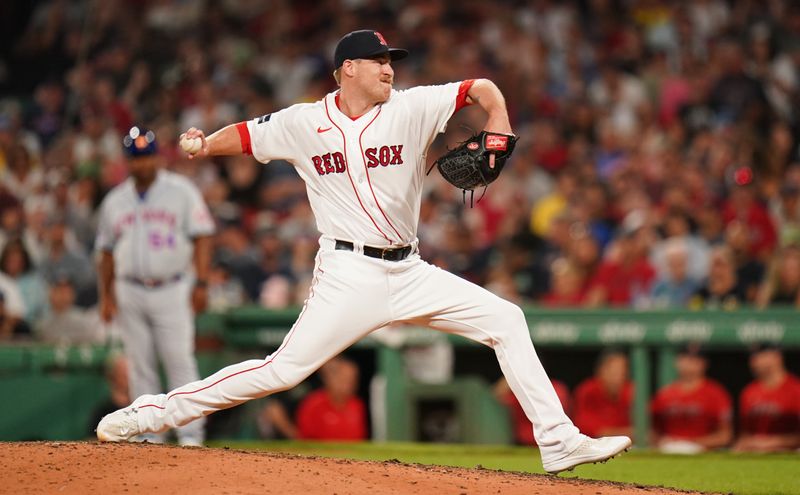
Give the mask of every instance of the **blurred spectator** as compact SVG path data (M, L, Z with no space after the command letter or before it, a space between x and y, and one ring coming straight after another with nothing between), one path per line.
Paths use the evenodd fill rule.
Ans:
M697 281L705 279L708 274L710 249L707 242L692 233L689 216L679 211L670 211L663 220L663 228L665 239L654 246L651 255L651 262L658 273L659 277L667 277L669 272L669 264L667 260L666 251L669 245L675 251L675 244L681 244L685 250L686 262L686 277Z
M553 192L540 200L536 203L531 211L530 220L531 229L533 233L541 237L547 237L553 220L557 216L564 211L568 203L576 191L577 186L575 176L568 170L564 170L559 173L557 179L555 188Z
M278 229L272 226L267 226L259 229L257 236L257 247L259 255L258 292L252 295L253 299L259 301L266 307L281 308L289 304L291 295L292 274L290 264L290 253L285 243L278 235Z
M287 276L276 274L269 277L262 285L260 294L258 300L261 306L268 309L283 309L289 306L293 301L292 283Z
M63 215L70 237L74 237L74 245L71 240L67 243L71 250L81 252L89 252L93 244L95 232L94 217L94 210L99 200L99 185L92 177L82 177L71 183L68 178L60 174L52 174L49 178L48 194L52 197L52 209L59 215Z
M633 398L633 384L628 377L628 358L622 351L606 351L599 357L594 376L584 381L577 386L574 393L574 423L584 433L590 436L621 435L631 436L632 432L630 416L630 411Z
M737 221L733 221L727 225L725 232L725 240L727 245L731 248L735 262L737 280L746 297L746 300L750 303L754 302L759 291L759 287L762 283L765 271L765 265L761 260L752 258L748 252L749 241L747 228L744 223Z
M590 275L594 274L601 260L601 243L592 235L581 229L573 231L572 240L568 247L567 258L573 266L583 274L584 284L582 288L584 291L587 289Z
M664 248L667 273L659 277L656 281L651 291L652 306L657 308L680 307L685 307L696 290L698 283L688 275L688 250L684 238L670 238Z
M86 104L81 110L80 116L81 128L75 139L72 152L77 167L86 173L97 175L105 162L118 162L122 156L119 148L120 136L114 129L103 110L95 106Z
M25 322L24 318L27 310L17 281L3 271L0 271L0 291L3 295L4 309L4 322L6 330L16 327L18 322ZM6 336L10 335L6 332Z
M43 185L44 178L40 169L34 167L29 152L26 147L21 144L15 144L7 153L8 165L0 177L0 179L8 190L10 191L21 201L38 192Z
M232 276L229 264L223 260L216 259L212 261L209 273L208 288L208 310L214 312L220 312L243 305L246 299L244 288L240 281Z
M30 334L30 330L25 321L7 310L5 293L0 288L0 341L19 338Z
M19 239L12 239L5 244L0 257L0 271L15 281L25 308L23 319L29 322L35 322L41 317L47 305L47 290L45 282L33 266L23 242Z
M578 307L583 304L585 296L585 276L581 270L565 258L559 258L552 263L551 268L551 280L550 284L551 290L543 297L541 301L544 306L553 307Z
M264 400L264 405L256 420L260 438L281 440L285 439L294 440L299 438L298 428L294 420L298 405L310 391L306 381L287 391L271 395Z
M762 344L755 347L750 357L750 367L755 379L742 391L739 400L740 435L732 448L736 451L763 452L774 452L794 450L800 445L800 379L786 371L781 350L772 344Z
M86 310L75 306L76 291L71 280L67 274L57 274L51 281L49 291L49 313L35 325L35 336L42 342L61 345L97 344L105 343L106 337L105 327L101 323L99 316L95 310Z
M178 126L181 129L188 129L194 127L201 129L217 129L236 119L236 112L232 105L226 102L218 95L216 90L210 81L202 81L195 89L196 103L183 110Z
M778 237L780 246L786 246L792 244L800 244L800 187L793 184L784 184L780 189L780 193L777 198L773 200L770 206L772 215L775 219L778 232Z
M532 235L526 228L525 231L514 235L507 241L502 243L495 248L498 258L494 269L502 272L503 276L512 280L514 285L513 290L507 291L507 295L523 300L538 300L541 296L549 291L550 279L550 267L545 265L549 259L543 241Z
M577 219L586 225L587 232L598 245L600 249L604 249L613 238L613 229L609 219L610 213L609 209L612 205L609 200L607 188L602 182L591 181L579 190L573 197L574 202L571 206ZM576 241L582 237L579 233L575 233L572 240Z
M699 288L690 300L689 306L695 309L704 308L733 310L747 303L745 288L739 282L733 252L727 245L721 245L712 249L709 275L704 285Z
M234 222L227 222L222 224L215 240L216 244L216 255L230 267L231 274L243 284L248 301L257 300L260 290L260 285L263 281L261 271L258 265L258 254L251 244L246 232L241 225Z
M533 428L530 422L516 397L510 388L505 378L501 378L495 384L493 388L493 392L496 399L502 404L507 407L510 415L511 422L515 443L519 445L536 445ZM569 390L565 384L557 380L550 380L565 412L569 415L571 410L571 399Z
M65 91L63 86L55 80L45 80L34 89L32 107L28 119L28 125L40 141L43 146L48 146L58 137L64 126L64 115Z
M75 292L76 302L79 306L86 307L92 306L97 301L94 268L87 255L78 248L72 249L68 248L68 236L73 238L64 218L59 215L54 215L48 220L46 228L46 245L43 258L39 266L39 270L44 278L50 282L66 276L69 280Z
M723 71L722 75L711 92L711 104L716 113L716 118L720 121L726 123L742 120L757 128L768 116L768 109L765 92L761 82L746 73L744 52L739 42L732 39L727 39L720 43L717 50L717 56Z
M354 362L342 357L335 357L320 369L323 388L310 393L299 405L297 413L297 425L299 438L310 440L323 440L358 441L367 439L366 407L364 401L357 395L359 370Z
M628 215L623 223L622 230L614 243L608 256L598 268L591 283L587 297L587 303L592 306L606 305L621 306L640 303L649 296L652 284L655 278L655 271L647 258L647 245L649 232L645 229L643 214L639 211L634 211Z
M722 215L727 225L734 221L738 221L742 223L747 235L747 250L749 255L762 261L768 259L776 245L777 239L774 222L770 217L766 208L757 200L755 187L748 182L732 188L730 198L723 206ZM739 169L745 170L750 174L749 169ZM746 177L743 181L750 181Z
M4 205L0 209L0 247L4 246L10 239L25 236L25 212L21 204L8 193L8 204ZM6 189L0 184L0 198L4 197Z
M620 64L612 62L603 66L599 77L592 82L588 89L588 95L593 104L606 112L609 119L602 132L613 133L616 138L624 138L633 137L638 128L639 120L638 116L642 107L647 104L647 97L645 88L640 79L634 75L625 72ZM600 165L601 176L611 174L613 161L607 161L606 166Z
M723 447L730 443L733 437L731 397L719 383L706 377L707 361L697 344L688 344L678 351L675 361L677 380L659 390L651 404L651 410L653 417L654 443L661 451L669 453L697 453L705 450Z
M489 263L489 256L492 250L492 246L481 248L478 244L475 234L463 220L452 217L441 218L443 236L442 243L436 246L436 255L430 262L474 283L481 284L485 282L486 271Z
M800 246L790 245L780 250L772 260L764 280L759 290L756 303L761 308L771 304L800 306Z

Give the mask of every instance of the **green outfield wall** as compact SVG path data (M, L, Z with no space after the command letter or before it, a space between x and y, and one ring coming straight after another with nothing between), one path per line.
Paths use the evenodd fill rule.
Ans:
M675 347L689 341L702 342L706 349L745 349L757 342L777 342L787 349L800 349L800 325L797 311L791 308L765 310L701 311L545 310L528 307L525 311L533 341L539 349L575 348L600 349L612 346L628 350L631 360L631 373L636 385L636 397L632 412L636 434L641 444L646 440L649 423L647 408L654 382L659 385L669 382L674 376L672 365ZM56 347L31 344L5 344L0 347L0 392L5 399L0 406L0 440L47 439L77 439L92 434L88 426L96 413L109 398L103 372L109 351L106 347ZM389 342L369 336L354 346L376 352L377 371L386 379L387 439L392 440L415 440L413 402L418 399L440 397L454 401L461 414L461 439L477 443L501 443L510 440L510 433L506 427L497 427L504 412L491 398L489 384L473 376L456 376L451 386L417 384L407 378L402 353L403 346L419 346L443 337L425 328L403 328L401 340ZM279 346L297 316L299 309L272 311L248 307L222 314L203 315L198 320L198 354L202 374L206 374L238 360L243 354L264 355ZM480 345L459 337L446 336L457 349Z

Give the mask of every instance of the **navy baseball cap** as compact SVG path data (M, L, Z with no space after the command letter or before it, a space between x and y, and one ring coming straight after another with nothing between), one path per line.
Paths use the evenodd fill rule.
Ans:
M756 354L761 352L770 351L774 351L781 352L781 347L779 342L771 341L761 341L752 343L749 347L749 352L752 354Z
M408 56L408 50L397 48L390 48L382 35L378 31L370 30L358 30L349 33L340 39L336 47L334 57L334 65L337 69L342 66L344 60L351 60L369 58L388 53L392 61L400 60Z
M691 357L704 358L706 357L703 348L699 342L689 341L678 347L676 354L678 355L682 355Z
M152 155L158 152L154 131L148 130L134 126L130 129L128 133L123 139L123 147L128 156L133 158Z

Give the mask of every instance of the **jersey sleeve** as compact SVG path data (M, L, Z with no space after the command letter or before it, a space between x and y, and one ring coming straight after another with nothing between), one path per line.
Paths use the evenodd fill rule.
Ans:
M116 241L110 216L109 198L107 197L101 204L95 242L95 252L108 251L113 251Z
M292 161L297 145L295 137L297 133L295 129L297 118L296 107L289 107L280 111L247 121L246 126L249 135L242 140L249 138L250 148L255 159L262 163L266 163L272 160L283 160Z
M402 92L412 113L416 119L424 141L427 137L430 142L438 134L446 130L448 120L460 109L467 105L467 93L474 80L467 80L458 82L429 86L420 86L409 89Z
M215 232L215 226L213 218L199 190L192 184L188 184L188 211L186 217L186 231L190 237L197 237L211 235Z

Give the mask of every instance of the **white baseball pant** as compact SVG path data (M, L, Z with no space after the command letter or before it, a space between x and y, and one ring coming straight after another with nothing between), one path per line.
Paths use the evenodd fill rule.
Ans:
M190 281L184 278L157 288L149 288L119 279L115 285L118 310L117 321L120 326L125 353L128 359L129 377L129 390L132 397L138 397L147 394L158 394L163 390L159 373L159 360L163 367L169 389L173 389L199 379L194 352L195 335L193 310L190 306ZM204 439L204 420L189 422L176 431L179 442L202 443Z
M466 337L493 348L505 377L532 423L543 460L560 458L577 448L583 438L565 413L533 346L524 315L520 308L480 287L421 260L416 253L397 263L363 256L357 243L354 251L334 250L334 240L322 237L316 260L315 275L308 298L297 320L279 348L262 360L251 360L229 366L203 380L180 387L167 394L142 396L134 402L141 431L159 432L183 425L216 411L291 388L302 381L328 360L374 330L392 322L407 322Z

